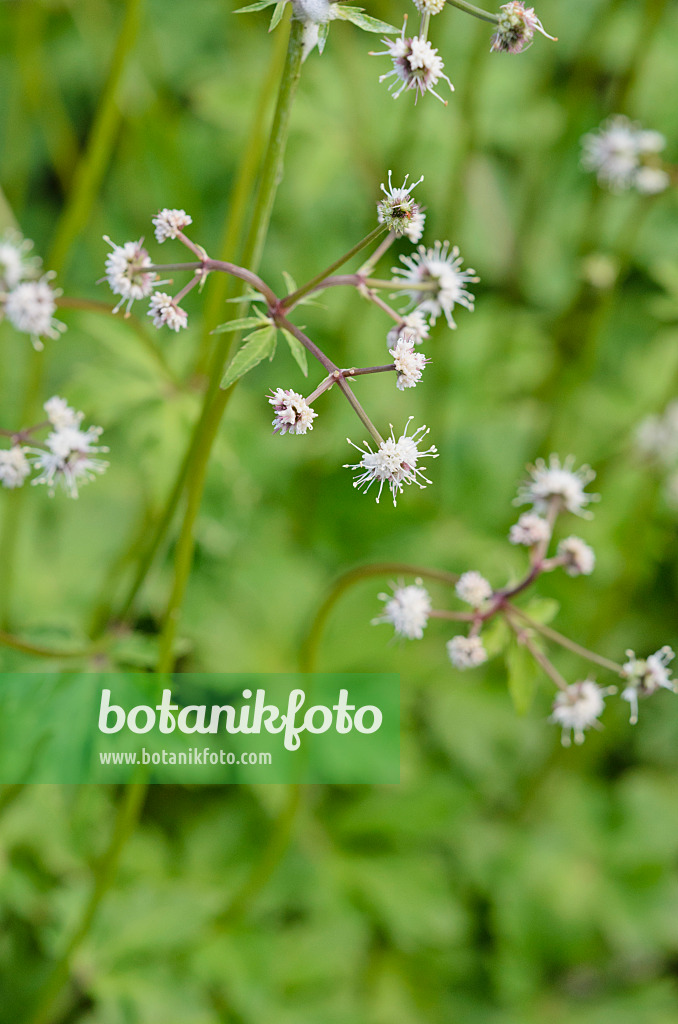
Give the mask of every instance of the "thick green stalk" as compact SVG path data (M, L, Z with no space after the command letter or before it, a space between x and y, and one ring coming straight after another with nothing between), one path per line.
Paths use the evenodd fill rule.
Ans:
M237 343L237 337L230 343L225 333L220 339L212 364L212 371L203 409L191 446L192 456L188 467L187 504L176 551L173 584L165 615L160 643L159 672L168 671L173 663L173 645L192 562L194 546L193 528L200 508L209 459L219 425L233 389L221 390L219 386L231 347ZM274 200L281 175L293 103L301 72L303 24L294 20L291 26L287 55L279 89L278 98L249 233L243 255L243 264L257 272L270 222ZM236 316L241 315L242 306L237 306Z

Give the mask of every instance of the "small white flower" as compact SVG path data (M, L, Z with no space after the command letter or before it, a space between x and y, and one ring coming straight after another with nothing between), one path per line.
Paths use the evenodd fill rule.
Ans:
M421 380L422 374L427 361L426 356L422 353L415 353L413 343L401 338L390 352L393 357L397 376L396 387L401 390L413 387Z
M84 413L78 412L68 405L65 399L58 396L54 396L45 402L43 407L51 424L55 427L57 431L67 427L78 427L84 417Z
M303 396L291 390L285 390L277 388L268 399L269 403L273 406L276 415L272 422L275 432L283 435L288 432L295 434L304 434L309 430L313 430L313 419L317 417L317 413L308 404Z
M388 184L388 190L382 182L381 188L386 198L377 202L378 222L387 226L388 230L394 233L396 237L407 236L411 242L417 242L423 233L425 217L421 207L411 196L412 191L423 179L423 175L419 180L407 187L407 182L409 175L406 175L402 186L398 188L392 187L392 173L389 169Z
M393 624L396 634L411 639L421 639L427 625L432 606L430 597L426 589L419 585L394 587L393 595L385 594L378 595L380 599L387 603L381 615L371 621L373 625L385 622Z
M565 559L564 566L566 573L571 576L590 575L595 567L595 554L592 548L579 538L575 536L570 536L559 543L557 552L560 557Z
M126 301L128 313L133 302L149 296L156 280L156 273L147 269L152 265L149 253L142 247L142 240L135 242L129 241L120 246L112 242L108 236L103 237L112 248L112 252L107 256L105 265L106 278L113 293L122 297L112 312L116 312Z
M433 247L428 249L421 244L413 255L399 257L406 269L393 268L393 272L413 286L404 292L410 297L412 306L416 306L419 313L428 315L433 325L440 315L444 315L450 328L456 328L452 313L455 305L462 305L472 311L474 307L474 296L467 290L466 285L480 281L472 268L461 270L463 260L456 245L450 250L449 242L436 241ZM434 286L422 289L421 285Z
M393 327L387 334L387 339L389 350L396 345L397 341L401 338L415 345L421 345L428 337L430 332L430 328L422 313L418 310L416 310L402 317L401 323Z
M151 220L155 230L155 236L158 242L161 243L168 239L174 239L188 226L192 223L192 218L182 209L163 209Z
M425 426L420 427L411 436L407 432L412 416L407 422L404 433L396 440L391 425L391 436L381 443L375 453L367 443L364 450L349 441L363 455L359 464L348 464L343 467L356 470L358 474L353 483L353 487L362 488L367 492L376 480L379 484L376 501L379 502L384 484L388 483L395 506L398 493L402 493L404 485L416 483L421 489L430 483L416 463L424 457L437 458L437 450L434 445L424 451L419 451L419 446L429 431Z
M413 0L415 6L419 12L434 15L441 12L445 6L446 0Z
M532 44L535 31L539 32L547 38L556 41L554 37L549 35L544 29L533 8L525 8L523 0L512 0L501 7L496 31L492 39L491 51L500 51L514 53L518 53L528 48Z
M668 468L678 461L678 400L673 400L665 409L661 415L652 415L642 420L636 431L635 441L640 454L646 457L656 459Z
M153 318L153 325L157 328L165 326L176 332L187 327L188 313L181 307L176 305L171 296L166 293L156 292L151 297L149 311L147 315Z
M650 696L662 687L676 693L676 684L670 677L670 670L668 666L675 656L674 651L668 646L664 646L646 659L637 659L632 649L626 652L628 660L624 665L622 674L629 684L622 692L621 697L631 705L631 724L636 724L638 717L638 698Z
M39 272L40 258L27 256L34 244L29 240L24 239L18 233L10 232L0 242L0 292L8 292L15 288L21 281L35 277Z
M78 487L102 474L108 466L108 462L95 457L98 453L109 451L106 447L96 444L102 432L101 427L91 427L83 431L77 426L65 426L50 433L45 442L47 449L28 449L32 454L33 466L40 471L40 475L33 479L33 485L45 484L48 488L49 495L53 496L58 485L62 486L68 495L74 499L78 497Z
M562 745L568 747L571 743L571 734L574 734L574 740L577 745L583 743L585 730L591 727L600 728L598 720L604 709L604 697L617 691L615 687L602 688L589 679L569 685L566 691L559 692L554 702L550 721L560 725L562 729Z
M648 165L644 165L637 170L634 180L634 185L639 192L646 195L654 195L659 194L667 189L670 184L670 177L668 173L661 168Z
M531 504L539 512L545 512L553 501L557 500L562 507L571 513L585 517L592 517L590 511L585 511L585 506L599 497L585 492L584 488L586 484L595 478L595 472L585 465L573 472L574 456L568 456L562 465L557 455L551 454L548 465L541 459L536 460L535 465L527 467L532 478L519 487L518 495L513 504Z
M446 647L449 658L454 667L463 670L476 667L488 660L488 655L479 636L471 636L457 635L447 642Z
M394 39L386 38L382 40L388 49L371 55L385 55L391 57L394 70L379 77L380 82L394 77L395 81L388 87L396 99L403 91L415 90L415 101L429 91L444 103L446 103L435 90L438 81L443 78L454 92L454 87L444 72L444 64L437 51L427 40L416 37L405 37L405 22L401 35Z
M478 571L467 571L461 575L455 586L456 593L459 598L473 607L478 608L488 600L492 595L493 589L490 583Z
M7 296L5 304L5 312L10 323L19 331L30 335L34 347L39 350L44 347L41 339L45 336L55 340L66 329L66 325L55 319L53 314L56 310L56 298L61 293L52 289L46 277L38 281L25 281L17 285Z
M644 155L650 155L660 153L666 146L666 137L661 133L655 130L636 129L636 145L639 152Z
M26 478L31 472L30 464L24 453L23 449L17 444L10 448L0 450L0 484L9 489L14 489L22 486Z
M510 543L530 547L549 540L551 532L548 522L540 516L532 512L527 512L520 515L518 522L510 528L509 537Z

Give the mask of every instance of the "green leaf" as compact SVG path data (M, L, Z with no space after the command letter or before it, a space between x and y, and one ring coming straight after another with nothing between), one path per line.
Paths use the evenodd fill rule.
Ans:
M260 317L248 317L238 318L224 323L218 326L209 333L216 334L232 332L241 330L245 330L251 327L257 327L262 325L262 321Z
M297 291L298 287L294 278L286 271L282 271L282 275L289 295Z
M277 3L277 0L256 0L258 1L245 7L238 9L233 13L250 13L265 9L267 7Z
M267 357L271 358L275 352L277 331L268 323L252 333L245 341L228 367L221 383L221 388L225 389L229 387Z
M544 625L549 624L556 616L560 607L559 602L551 598L539 597L535 597L522 609L524 613L537 623Z
M348 7L341 5L337 5L334 9L336 18L349 21L365 31L377 33L393 34L401 32L401 30L389 24L364 14L362 8Z
M286 339L293 357L297 363L305 377L308 377L307 351L298 339L286 329L282 327L282 332Z
M489 659L503 652L507 645L512 635L506 622L502 616L495 616L487 626L483 629L482 636L483 645L487 652Z
M282 19L287 0L279 0L274 10L269 28L269 32L274 30Z
M535 694L538 672L538 665L526 647L516 642L512 642L506 653L506 664L508 676L508 689L517 713L524 716L531 707Z

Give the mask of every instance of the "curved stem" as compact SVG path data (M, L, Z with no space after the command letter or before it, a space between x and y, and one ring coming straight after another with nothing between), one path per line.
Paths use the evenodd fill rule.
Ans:
M4 630L0 630L0 645L22 653L52 659L80 659L89 657L101 650L101 645L94 645L71 651L63 651L24 640Z
M516 622L511 613L514 609L507 607L505 611L505 619L511 629L514 633L519 644L522 644L558 688L564 692L568 691L568 683L546 656L539 649L521 626Z
M534 629L550 640L571 651L579 656L613 672L619 676L622 671L622 666L589 650L549 627L534 620L519 608L509 605L510 611L524 621L529 627Z
M300 652L300 671L311 672L316 670L317 656L323 631L332 610L342 595L354 585L368 578L387 575L403 575L426 578L451 586L455 585L459 578L458 574L454 574L443 571L401 562L386 562L354 567L341 574L332 585L327 595L320 605L313 619L307 635L302 644Z

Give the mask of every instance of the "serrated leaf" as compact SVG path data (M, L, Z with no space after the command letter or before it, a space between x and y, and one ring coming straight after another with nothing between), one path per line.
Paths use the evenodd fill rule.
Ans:
M399 33L401 30L389 24L364 14L362 8L348 7L341 5L337 5L334 9L336 18L349 21L365 31L377 33L392 34Z
M269 32L274 30L282 19L287 0L279 0L274 10L269 28Z
M535 597L521 610L538 624L546 625L552 621L556 616L560 607L559 602L551 598L539 597Z
M269 357L275 352L276 340L276 332L275 328L267 324L252 333L245 341L228 367L221 383L221 388L225 389L229 387L261 362L264 358Z
M248 317L238 318L224 323L218 326L209 333L216 334L232 332L243 330L253 327L261 326L262 322L260 317Z
M265 9L267 7L276 4L277 0L257 0L257 2L236 10L234 13L250 13Z
M506 663L508 678L508 689L516 711L520 715L524 715L529 711L535 695L538 672L538 665L526 647L514 641L509 647L506 653Z
M297 363L306 378L308 375L307 351L298 339L286 329L282 327L282 332L286 339L293 357Z

